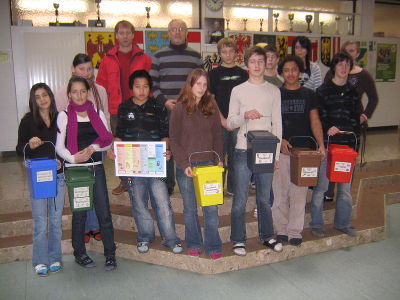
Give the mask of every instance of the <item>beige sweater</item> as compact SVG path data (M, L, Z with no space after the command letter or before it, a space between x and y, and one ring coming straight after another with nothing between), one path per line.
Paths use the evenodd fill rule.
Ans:
M281 102L280 90L273 85L267 82L260 84L254 84L248 81L233 88L230 99L229 112L227 120L228 127L233 128L231 129L239 128L237 139L236 149L247 149L247 141L245 136L246 132L246 123L247 125L247 131L256 130L267 130L273 134L281 140L282 136ZM245 120L244 116L245 112L255 109L265 117L253 120ZM276 160L279 160L280 142L277 146L276 155Z

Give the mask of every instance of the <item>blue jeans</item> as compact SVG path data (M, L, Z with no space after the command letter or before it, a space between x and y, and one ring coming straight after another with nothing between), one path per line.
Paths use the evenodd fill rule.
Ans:
M201 250L203 243L202 233L197 212L197 206L195 193L194 189L193 178L186 176L183 169L178 165L176 165L176 176L181 195L182 195L184 208L185 236L186 247L190 250ZM210 255L213 253L222 253L222 244L218 230L219 223L218 212L218 208L217 204L212 206L206 206L202 208L204 219L204 249L206 254ZM213 162L208 161L206 162L193 162L191 167L213 165Z
M135 177L132 179L127 181L128 192L132 206L132 212L138 231L137 242L151 242L155 240L154 222L148 208L148 202L149 198L156 217L157 224L163 241L163 246L172 247L180 242L180 241L176 234L175 225L170 200L166 183L157 178L147 177Z
M85 232L87 232L94 231L99 229L99 225L95 210L94 207L93 209L86 211L86 217L85 228Z
M34 223L33 234L33 240L32 263L33 267L39 264L44 264L48 266L56 262L61 262L62 254L61 248L62 226L62 213L64 206L64 192L65 184L63 174L57 174L57 195L55 198L33 199L31 196L32 215Z
M247 150L235 149L234 158L234 166L235 182L231 216L231 241L234 243L245 242L246 238L245 217L245 212L248 195L249 184L252 173L247 164ZM272 183L273 173L254 173L256 188L256 199L258 219L258 225L259 237L262 241L266 241L270 239L274 236L274 232L271 207L270 196L271 187Z
M93 202L100 227L104 249L104 254L106 257L111 256L115 256L116 247L114 241L114 232L109 203L108 192L105 175L104 166L101 164L90 167L92 170L94 167L95 176L94 193ZM72 221L72 244L74 251L74 256L77 257L87 253L84 241L84 235L86 216L86 211L80 211L78 212L73 212Z
M326 159L321 162L321 165L319 171L318 183L316 187L314 187L312 197L312 203L311 218L310 227L317 229L323 228L324 224L323 220L324 200L324 194L328 189L329 181L326 175L327 162ZM352 197L350 191L351 183L337 183L336 209L335 213L334 222L334 227L341 229L348 228L352 212Z
M224 149L224 153L227 157L227 163L225 166L225 173L227 172L226 180L227 184L227 190L229 193L233 193L234 181L233 157L234 153L235 145L236 147L238 129L232 130L234 131L229 131L223 128L222 131L223 131ZM220 158L224 161L225 162L224 158Z

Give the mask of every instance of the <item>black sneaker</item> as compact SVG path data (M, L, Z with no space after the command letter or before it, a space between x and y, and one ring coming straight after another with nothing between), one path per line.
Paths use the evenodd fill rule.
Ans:
M91 268L96 267L96 263L86 254L82 254L81 256L77 257L75 257L75 262L79 264L81 266L87 268Z
M110 257L106 257L105 265L104 268L106 271L110 271L115 269L117 268L117 264L116 261L115 256L108 256Z
M291 238L289 241L290 244L294 246L300 246L302 242L302 239L300 238Z
M274 239L269 239L271 240L265 241L263 242L263 246L264 245L276 252L281 252L283 251L283 247L282 243Z
M277 235L277 242L280 243L287 243L288 241L288 236L286 235Z

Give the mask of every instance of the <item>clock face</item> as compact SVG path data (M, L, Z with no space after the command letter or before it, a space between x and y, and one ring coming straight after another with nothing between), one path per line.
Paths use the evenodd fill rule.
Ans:
M206 6L211 10L216 11L222 8L223 4L223 0L206 0Z

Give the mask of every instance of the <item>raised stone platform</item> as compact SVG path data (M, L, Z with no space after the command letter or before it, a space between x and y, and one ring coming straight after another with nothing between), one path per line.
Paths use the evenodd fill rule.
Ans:
M239 257L233 254L229 240L230 228L230 215L231 197L226 197L226 202L220 209L220 231L223 242L223 258L216 260L211 260L203 254L197 259L184 254L175 255L161 245L159 238L152 244L149 252L145 254L139 254L136 249L136 228L130 214L130 207L127 195L110 198L115 230L115 238L117 245L117 256L149 263L163 265L179 269L206 274L214 274L272 263L310 254L381 240L385 238L385 205L400 202L400 160L368 163L361 172L356 172L352 188L354 211L352 224L357 228L358 236L353 238L332 229L332 221L334 210L334 203L327 203L325 210L325 216L327 237L320 239L314 238L306 227L303 236L304 243L299 247L285 245L283 253L276 253L264 247L257 238L257 224L256 219L253 215L254 203L254 193L250 194L247 209L247 225L248 235L247 248L248 254L244 257ZM31 259L31 237L32 223L30 211L24 209L19 212L8 212L0 214L0 262ZM63 240L62 245L64 253L72 253L70 235L71 213L66 202L63 218ZM180 195L176 192L171 200L174 209L178 235L183 238L184 228ZM102 243L92 240L87 246L88 250L99 252L103 251ZM309 213L307 207L305 224L307 228L309 220ZM24 202L20 197L19 202ZM22 190L22 194L27 192Z

